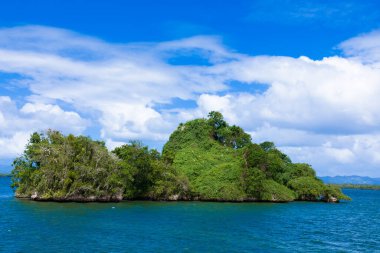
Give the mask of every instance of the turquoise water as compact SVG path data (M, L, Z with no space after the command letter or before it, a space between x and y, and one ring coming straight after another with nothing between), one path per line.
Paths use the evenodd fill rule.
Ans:
M0 178L0 251L5 252L253 252L380 252L380 191L362 190L344 190L353 198L352 202L338 204L310 203L302 202L283 204L255 203L156 202L91 203L87 204L75 203L56 203L36 202L15 199L9 187L9 178Z

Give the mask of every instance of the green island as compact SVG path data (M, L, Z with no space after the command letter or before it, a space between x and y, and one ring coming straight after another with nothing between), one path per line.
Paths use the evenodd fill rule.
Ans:
M275 202L308 201L338 202L342 200L351 200L348 196L344 195L338 186L324 184L317 176L311 166L304 163L294 163L271 142L266 142L259 144L253 143L249 134L245 133L242 128L234 125L230 126L224 119L221 113L213 111L205 118L195 119L179 125L163 148L162 154L154 149L150 149L137 141L121 146L109 152L103 141L95 141L85 136L64 135L58 131L50 130L43 133L33 133L22 155L14 160L12 174L12 186L15 190L16 197L42 201L74 201L78 202L136 200L154 200L171 201L188 200L211 201L231 201L235 202L256 201Z

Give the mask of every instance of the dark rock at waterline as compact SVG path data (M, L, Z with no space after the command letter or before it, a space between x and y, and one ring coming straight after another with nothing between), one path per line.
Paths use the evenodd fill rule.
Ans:
M31 195L30 196L17 194L15 195L17 198L21 198L28 199L36 201L45 201L66 202L118 202L123 200L123 196L120 194L116 195L98 196L90 196L76 195L64 197L49 197L39 196L37 192L36 192Z

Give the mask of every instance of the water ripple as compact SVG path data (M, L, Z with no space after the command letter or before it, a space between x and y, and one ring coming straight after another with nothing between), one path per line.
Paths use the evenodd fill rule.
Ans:
M91 203L86 204L74 203L57 203L35 202L15 199L8 186L9 182L0 179L0 252L206 252L380 252L380 201L380 191L345 190L354 199L351 203L333 204L297 202L286 204L247 203L163 202L151 202Z

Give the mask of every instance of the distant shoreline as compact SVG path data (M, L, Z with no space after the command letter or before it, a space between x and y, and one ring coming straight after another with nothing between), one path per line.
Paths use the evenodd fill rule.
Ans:
M337 186L343 189L352 189L369 190L380 190L380 185L376 185L362 184L329 184L332 185Z

